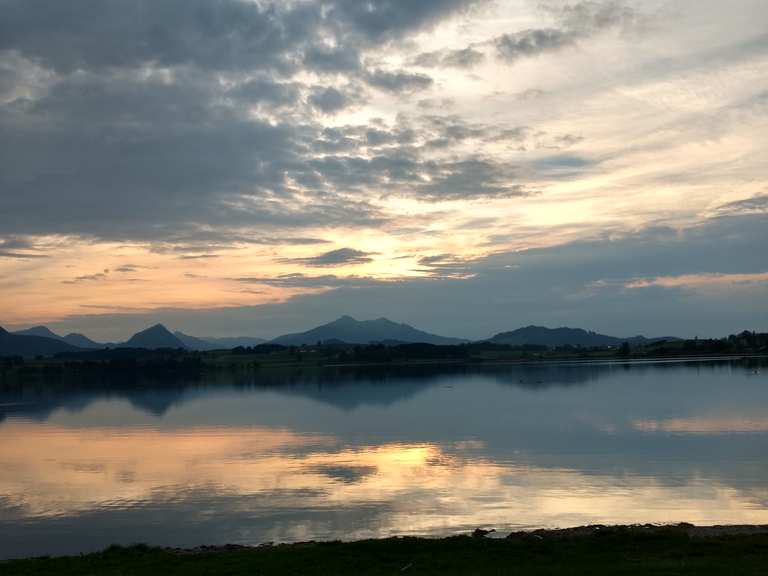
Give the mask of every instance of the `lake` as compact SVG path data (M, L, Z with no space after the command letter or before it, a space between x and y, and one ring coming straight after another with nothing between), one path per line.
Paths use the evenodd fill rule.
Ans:
M601 523L768 523L768 362L754 360L639 363L545 364L488 368L341 369L251 376L221 375L213 382L86 382L44 381L0 388L0 558L95 551L112 543L178 546L367 538L399 534L444 535L490 526L500 531Z

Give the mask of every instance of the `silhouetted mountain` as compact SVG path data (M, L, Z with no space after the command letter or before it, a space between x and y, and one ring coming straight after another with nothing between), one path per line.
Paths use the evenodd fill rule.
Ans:
M294 345L313 344L329 340L338 341L354 344L365 344L373 342L393 341L409 343L426 343L440 345L458 344L466 341L460 339L443 337L427 333L416 329L406 324L399 324L384 318L375 320L359 321L349 316L343 316L337 320L302 333L288 334L274 339L271 343L285 345Z
M16 331L11 334L23 336L35 336L55 339L58 340L62 340L64 338L55 333L45 326L36 326L23 330Z
M27 357L41 355L46 356L56 354L62 352L73 352L80 351L80 349L58 339L32 335L22 335L9 333L0 327L0 356L14 356L18 355Z
M228 349L235 348L240 346L245 347L251 347L266 343L265 339L261 338L244 336L238 337L204 337L202 339L214 345L218 349Z
M119 346L121 347L153 349L166 348L186 348L183 342L173 334L162 324L157 324L135 334L127 341Z
M81 348L90 349L98 349L106 347L106 344L99 343L94 341L82 334L78 333L70 333L63 337L62 340L70 344Z
M681 338L671 336L659 337L646 338L645 336L639 335L637 336L631 337L621 340L633 344L639 345L650 344L665 341L681 341Z
M178 331L174 331L173 335L182 342L185 347L191 350L205 351L220 348L220 347L204 339L188 335Z
M587 347L596 347L619 346L624 342L632 344L646 344L662 340L678 340L672 337L660 338L646 338L642 335L629 338L618 338L576 328L563 327L554 329L538 326L528 326L512 331L497 334L488 340L494 343L514 346L535 345L553 347L564 346Z
M179 331L175 331L174 335L185 344L186 347L193 350L207 350L230 349L240 347L252 347L264 343L264 339L253 337L223 337L219 338L213 337L196 337L185 334Z
M63 337L55 333L45 326L37 326L28 329L12 332L16 335L29 336L35 336L49 338L64 342L76 347L90 349L94 349L103 348L105 345L96 342L81 334L75 333L70 333Z

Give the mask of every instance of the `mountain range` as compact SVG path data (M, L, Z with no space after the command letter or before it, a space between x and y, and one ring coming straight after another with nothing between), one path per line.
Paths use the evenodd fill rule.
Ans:
M98 343L81 334L75 333L60 336L43 325L11 333L0 328L0 355L18 355L27 356L44 355L104 348L134 348L157 349L163 348L197 350L231 349L239 346L248 347L266 343L263 339L253 337L205 338L188 335L179 331L172 332L161 324L157 324L135 334L124 343ZM463 339L440 336L417 329L407 324L394 322L385 318L359 321L349 316L343 316L335 320L303 332L287 334L273 339L269 343L287 346L313 345L318 343L353 344L383 343L389 345L405 343L424 343L438 345L455 345L470 342ZM488 339L479 341L515 346L534 345L553 347L565 346L586 347L620 346L624 342L637 345L647 344L663 340L677 340L673 337L649 338L642 336L621 338L575 328L562 327L553 329L539 326L529 326L511 331L499 333Z
M28 336L34 336L48 338L64 342L76 347L89 349L90 348L98 349L104 346L79 333L70 333L65 336L61 336L53 332L48 328L44 326L37 326L28 329L14 332L15 335Z
M553 329L533 325L508 332L498 333L487 341L494 343L514 346L533 345L541 345L549 347L569 346L580 347L598 347L619 346L625 342L632 344L647 344L663 340L678 340L673 337L649 338L638 336L623 338L609 336L577 328L562 327Z
M19 335L8 332L0 327L0 356L23 356L28 357L40 355L48 356L64 352L73 352L81 349L60 340L43 336L31 335Z
M125 342L119 343L109 342L99 343L80 333L70 333L65 336L57 334L43 325L13 332L2 331L4 335L0 340L0 355L20 355L25 356L48 355L64 352L73 352L81 350L94 350L108 348L144 348L148 349L171 348L185 348L189 350L206 351L220 349L230 349L240 346L254 346L265 342L263 338L249 337L206 337L202 338L187 335L179 331L172 333L162 324L157 324L135 334ZM48 341L66 345L57 345Z
M270 343L290 346L313 344L330 341L352 344L366 344L374 342L395 343L424 343L440 345L460 344L468 341L462 339L439 336L419 330L407 324L399 324L385 318L381 318L374 320L359 321L349 316L342 316L336 320L304 332L284 335L274 339Z
M240 336L242 337L196 337L185 334L179 331L176 331L172 334L181 341L187 349L206 351L204 350L231 349L239 347L250 347L265 343L267 341L263 338Z

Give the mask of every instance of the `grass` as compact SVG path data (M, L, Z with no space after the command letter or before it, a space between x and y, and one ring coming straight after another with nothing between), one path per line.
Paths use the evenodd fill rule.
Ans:
M684 531L672 528L649 531L626 528L604 529L590 536L559 538L528 536L512 539L493 539L462 536L439 539L399 538L353 542L306 543L252 548L179 551L142 546L124 547L114 546L100 553L69 557L17 560L0 563L0 573L4 576L53 574L62 575L162 575L318 575L442 575L608 575L737 575L768 574L768 534L761 534L692 538Z

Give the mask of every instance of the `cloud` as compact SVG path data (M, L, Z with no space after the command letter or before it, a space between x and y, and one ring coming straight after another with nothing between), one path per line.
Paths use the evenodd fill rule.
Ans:
M137 0L129 4L114 0L91 3L73 2L51 4L40 0L3 0L2 7L4 17L0 27L0 49L14 49L62 73L80 69L107 69L119 67L134 67L152 63L162 66L194 65L201 68L220 69L285 69L294 65L286 55L311 34L320 16L318 4L272 5L231 0L212 2L205 0L169 0L159 3L152 0Z
M261 77L249 80L238 85L226 94L232 97L237 98L250 104L268 104L276 108L286 107L296 105L300 99L302 85L296 82L278 82L269 77Z
M314 175L303 168L328 142L318 136L324 128L314 115L331 115L365 100L364 85L397 95L430 87L430 77L404 70L366 69L360 56L375 45L429 28L476 3L462 0L430 0L411 6L389 0L377 0L364 4L342 0L288 3L188 0L51 4L43 1L2 0L3 19L0 23L0 92L21 97L0 101L0 155L16 168L0 174L0 229L10 233L71 235L107 240L171 241L175 236L204 237L208 229L247 230L256 227L278 229L311 227L320 218L328 225L371 225L384 217L364 196L348 203L348 189L313 191ZM332 85L313 85L309 77L336 75ZM5 257L19 257L24 251L4 250Z
M285 258L288 246L318 245L323 253L341 238L381 239L398 254L410 254L424 278L362 288L325 277L327 297L294 301L300 312L322 310L323 305L364 307L387 295L415 315L454 313L461 301L487 300L510 314L585 319L607 317L596 304L575 306L593 297L641 314L650 312L650 296L659 297L669 317L706 325L690 313L694 303L714 302L699 309L710 325L747 316L751 296L734 308L696 290L659 284L630 290L628 281L696 275L763 273L745 253L759 254L763 240L750 225L731 231L740 242L721 234L733 217L765 216L764 194L755 196L763 171L766 33L758 20L738 16L760 8L759 0L750 0L740 13L711 0L677 4L674 16L640 35L654 4L610 1L544 0L514 5L450 0L420 2L336 0L287 2L224 0L62 2L0 0L0 158L1 264L30 291L40 287L39 263L23 260L50 256L53 271L67 248L120 242L170 258L220 255L223 269L234 248L261 258ZM641 230L656 219L663 223L698 222L702 231L731 249L729 260L695 230ZM500 255L503 247L555 243L565 237L598 239L539 252ZM483 57L513 62L557 52L563 55L513 69L478 65ZM618 223L643 232L620 238L601 234ZM429 299L439 286L439 301L422 311L410 298ZM498 320L486 306L476 330ZM478 221L476 234L457 227L470 220ZM394 255L382 254L375 262L383 267ZM526 22L523 27L499 29L507 22ZM551 300L552 307L538 306L536 298ZM740 296L760 289L738 287Z
M178 256L179 259L186 260L191 260L212 259L218 258L221 256L214 254L185 254Z
M39 249L30 238L16 235L0 238L0 258L15 259L19 260L28 259L34 259L47 258L48 255L40 252Z
M393 72L377 69L368 73L365 79L368 84L376 88L393 93L409 93L427 89L433 84L433 80L430 76L419 73L410 73L402 71Z
M114 272L126 273L130 273L138 271L140 269L145 269L148 267L139 265L131 264L124 264L114 268Z
M654 286L658 286L666 288L689 288L730 287L741 284L768 283L768 272L760 272L758 273L733 273L729 274L715 273L708 273L667 276L662 276L651 278L636 278L624 283L625 287L632 289L648 288Z
M648 336L719 336L768 325L768 311L765 306L768 290L764 282L744 285L735 299L730 291L701 291L659 286L627 290L625 284L635 278L652 278L690 274L765 274L765 259L760 248L768 243L768 227L764 215L714 218L702 224L681 230L658 228L618 237L606 237L533 250L497 253L466 262L469 277L401 278L391 281L355 276L289 274L275 277L247 276L231 279L239 284L264 285L296 289L324 289L323 293L301 294L286 301L255 306L207 309L159 309L118 317L109 314L73 316L49 326L60 331L95 331L139 329L157 321L199 333L251 333L255 325L263 336L301 330L340 315L406 318L408 322L428 331L478 339L527 324L578 326L620 336L642 333ZM451 254L427 255L426 265L450 262Z
M309 101L311 105L323 113L330 114L338 112L343 109L352 105L356 100L355 98L342 92L336 88L332 87L325 87L323 88L314 88L309 97Z
M472 275L471 269L472 259L460 257L452 254L444 253L420 257L417 262L422 268L416 271L425 272L433 277L450 278L466 278Z
M508 62L513 62L521 58L528 57L559 50L574 43L576 39L573 33L557 29L536 29L501 35L494 42L499 55Z
M637 26L642 19L636 12L622 2L616 1L596 1L588 0L551 9L550 11L560 27L529 29L511 33L503 34L493 40L498 55L509 64L520 59L557 51L602 32L614 28L630 29Z
M0 250L0 258L17 259L33 259L46 258L49 256L42 254L28 253L16 252L4 250Z
M315 267L322 267L341 266L368 263L374 261L370 256L373 254L350 248L342 248L326 252L317 256L304 258L286 258L278 260L284 263L292 263Z
M485 58L485 53L472 47L467 47L462 49L435 51L422 53L415 57L412 62L413 66L428 67L442 67L471 68L483 62Z
M403 2L399 0L375 0L367 2L361 2L357 0L337 0L332 3L327 15L328 22L336 22L338 26L368 44L377 44L402 37L404 34L429 27L448 17L465 10L473 5L482 3L475 0L421 0L417 2Z
M768 195L763 194L752 197L727 203L716 208L715 213L721 215L763 214L768 213Z
M87 282L102 281L107 279L111 270L105 269L101 272L91 274L78 276L73 279L69 280L62 281L62 283L67 284L75 284L83 282Z
M523 101L535 101L545 97L549 94L547 91L537 88L532 88L516 93L515 95L516 99Z
M530 188L525 185L514 183L515 171L484 158L471 158L454 162L449 162L436 166L430 181L418 187L420 197L433 201L470 198L524 197L537 193L534 189Z
M360 70L362 66L359 52L355 48L347 46L339 46L331 47L320 44L315 44L305 50L303 56L303 61L304 65L315 72L326 73L356 72Z
M232 279L240 283L264 285L285 288L334 288L347 287L360 288L376 286L386 282L373 277L365 276L351 276L323 275L315 276L298 273L280 275L275 277L241 277Z

